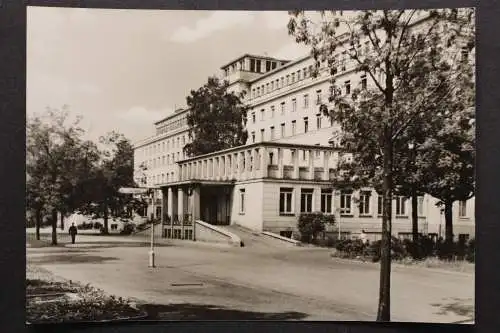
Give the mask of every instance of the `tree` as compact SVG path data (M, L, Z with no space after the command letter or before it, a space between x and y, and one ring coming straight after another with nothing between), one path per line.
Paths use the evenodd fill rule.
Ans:
M36 116L28 120L27 129L27 190L28 208L34 210L37 222L37 236L39 240L39 230L42 212L50 213L52 226L52 244L57 246L57 218L58 212L63 213L68 212L75 207L69 205L73 185L79 181L75 172L81 160L81 152L80 147L83 131L78 125L80 118L68 124L69 109L65 106L60 110L48 108L46 113L42 116Z
M342 132L341 143L352 156L352 161L340 164L348 167L338 172L344 182L353 181L357 184L367 183L383 190L383 210L379 302L377 321L390 321L391 227L392 197L394 191L395 169L400 163L397 159L405 151L400 148L408 145L409 131L417 128L417 124L438 123L448 119L449 115L436 115L433 111L455 94L454 83L461 74L453 60L463 45L457 46L456 40L469 32L463 29L472 25L473 10L445 10L372 10L352 13L322 12L317 24L301 11L293 12L288 26L290 34L294 35L297 42L309 45L316 64L313 75L330 75L331 91L328 104L320 108L339 124ZM336 83L335 74L345 69L348 59L356 72L364 73L371 83L370 87L354 89L352 94L342 94L344 86ZM469 35L465 45L473 47L473 39ZM343 49L339 59L338 48Z
M335 221L334 215L327 215L321 212L314 212L310 213L304 213L300 214L298 222L298 229L301 235L302 240L308 243L316 241L318 233L325 231L325 225L328 224L333 225Z
M112 131L105 136L100 138L100 142L104 145L105 149L100 152L101 159L97 165L92 169L90 178L85 182L83 190L85 201L81 208L82 212L93 215L96 218L104 218L103 234L109 233L108 222L110 217L117 218L128 216L128 207L133 204L134 198L118 193L119 187L132 187L136 185L133 179L133 148L129 141L121 134Z
M189 110L187 121L190 128L189 135L191 142L185 145L184 150L188 156L195 156L213 152L245 144L248 135L245 129L248 107L243 104L241 100L243 96L227 91L228 81L221 81L215 77L209 77L207 83L197 90L192 90L190 96L187 97L187 103Z

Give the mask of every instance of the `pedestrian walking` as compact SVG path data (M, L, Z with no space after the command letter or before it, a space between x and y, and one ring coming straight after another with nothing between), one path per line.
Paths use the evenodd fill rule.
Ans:
M360 238L363 244L367 244L368 241L367 236L364 229L363 231L362 229L361 233Z
M71 237L72 243L73 244L75 244L75 240L77 233L77 229L74 224L73 222L72 225L69 229L69 233Z

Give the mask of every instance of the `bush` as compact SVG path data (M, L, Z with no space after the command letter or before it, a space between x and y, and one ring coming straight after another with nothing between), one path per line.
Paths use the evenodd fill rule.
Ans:
M129 235L135 231L135 226L132 224L126 224L121 232L122 233L120 234Z
M332 215L328 215L321 212L314 212L312 213L303 213L299 216L298 223L298 229L300 233L300 237L301 241L306 243L310 243L316 240L318 233L319 233L325 230L325 224L334 224L336 218Z
M467 262L475 263L475 239L471 239L468 243L465 252L465 260L469 261Z

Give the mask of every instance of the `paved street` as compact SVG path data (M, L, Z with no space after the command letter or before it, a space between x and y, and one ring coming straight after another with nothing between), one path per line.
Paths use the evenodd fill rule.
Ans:
M196 243L180 244L165 244L156 248L156 268L148 269L148 249L143 240L130 238L124 243L124 238L81 235L79 239L79 244L56 248L27 248L28 261L41 266L64 278L91 284L117 296L130 297L147 304L149 311L157 313L157 318L174 319L274 319L319 320L374 320L376 315L379 275L378 265L331 259L326 249L291 247L254 247L234 248ZM419 268L394 267L392 275L392 321L449 322L470 321L473 316L474 275Z

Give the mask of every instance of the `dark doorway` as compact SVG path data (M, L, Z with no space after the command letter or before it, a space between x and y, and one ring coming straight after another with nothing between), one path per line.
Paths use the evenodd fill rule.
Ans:
M232 190L232 187L226 186L203 186L201 189L201 217L203 221L215 225L230 225L230 217L231 207L230 194Z

